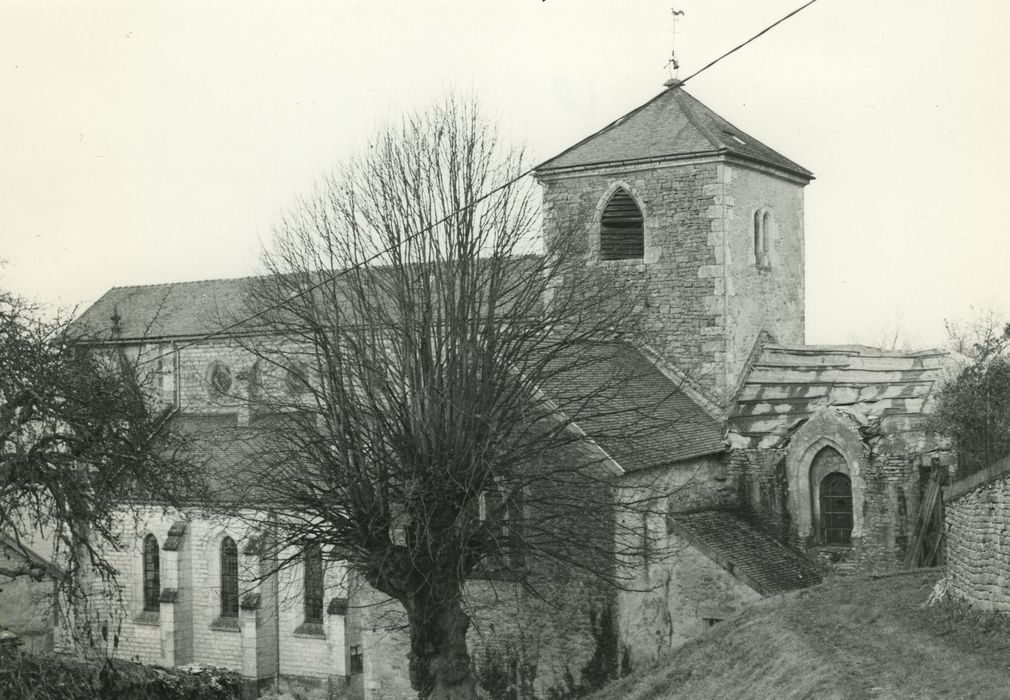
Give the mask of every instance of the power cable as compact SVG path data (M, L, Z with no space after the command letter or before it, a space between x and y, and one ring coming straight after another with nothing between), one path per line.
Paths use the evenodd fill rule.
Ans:
M816 2L818 0L809 0L808 2L792 11L753 36L699 69L681 81L680 84L682 85L727 57L751 43L771 30Z
M481 195L469 203L449 213L437 221L405 237L399 243L388 246L368 257L336 272L329 276L297 292L246 317L196 338L176 347L172 350L138 362L138 366L159 360L203 342L222 335L254 320L332 282L342 275L356 270L435 228L451 218L476 205L533 173L551 159L527 169L501 185ZM804 4L785 15L748 39L707 64L678 83L679 87L754 41L816 2L818 0L810 0Z

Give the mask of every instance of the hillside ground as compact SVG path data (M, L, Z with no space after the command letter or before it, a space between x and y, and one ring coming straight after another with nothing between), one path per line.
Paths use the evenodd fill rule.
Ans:
M844 577L791 594L764 600L735 618L720 623L698 639L682 647L651 668L637 669L629 676L592 695L593 700L660 700L670 698L819 698L1010 698L1010 616L979 614L949 600L933 605L924 605L944 572L934 569L883 577Z

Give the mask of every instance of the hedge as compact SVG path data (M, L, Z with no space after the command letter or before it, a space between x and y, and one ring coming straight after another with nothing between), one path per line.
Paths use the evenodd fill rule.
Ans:
M36 655L16 650L0 650L0 698L23 698L31 700L240 700L243 696L244 678L236 672L212 668L166 668L116 660L94 663L56 654Z

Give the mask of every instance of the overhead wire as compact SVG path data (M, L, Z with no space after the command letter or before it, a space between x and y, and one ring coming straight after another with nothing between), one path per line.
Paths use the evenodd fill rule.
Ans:
M287 304L332 282L339 277L356 270L393 251L398 247L428 232L457 215L514 184L533 173L551 159L525 170L499 186L483 194L434 222L405 237L397 243L386 247L363 259L337 271L281 300L267 306L248 316L175 346L171 350L143 360L138 360L137 365L150 363L172 355L203 342L226 334L231 331L259 318L269 312L283 308ZM818 0L810 0L795 9L677 83L678 87L701 74L815 3Z
M810 0L796 9L795 9L753 36L720 56L685 78L679 82L681 85L707 70L732 54L743 48L808 7L814 4L818 0Z

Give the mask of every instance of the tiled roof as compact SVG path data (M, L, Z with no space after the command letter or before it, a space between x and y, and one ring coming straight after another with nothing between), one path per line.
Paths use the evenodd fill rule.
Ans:
M75 325L88 334L103 339L110 338L114 315L119 317L117 338L129 339L201 336L214 331L236 319L245 308L245 294L247 287L254 278L238 278L112 288L75 320Z
M269 457L267 436L255 427L239 426L236 413L208 414L190 414L182 413L173 418L173 428L189 438L185 447L194 460L204 468L209 492L199 495L211 501L255 503L265 495L265 490L258 486L269 470Z
M623 343L587 344L577 360L566 362L564 369L553 376L546 393L568 417L626 471L634 471L726 451L723 422L708 415L637 350ZM240 426L234 413L202 414L182 413L174 419L174 428L190 437L189 450L205 467L211 494L226 501L255 501L267 495L263 478L270 469L271 447L268 428L273 416L251 419L249 426Z
M770 446L772 438L784 438L821 408L832 406L849 413L862 424L873 423L874 432L883 436L922 430L931 406L930 401L943 376L947 354L938 350L915 352L892 352L861 346L815 346L787 347L766 345L742 385L730 421L730 431L755 445Z
M548 396L557 402L559 409L573 421L626 471L633 471L726 451L724 424L704 411L639 351L624 342L590 343L572 350L579 359L567 358L566 366L543 387Z
M806 180L814 178L810 171L783 156L725 120L681 88L672 88L666 90L645 104L539 166L538 173L567 168L618 162L671 159L712 155L727 155L773 167Z
M101 340L134 340L208 336L220 333L225 328L246 332L257 332L256 322L249 317L263 306L250 298L262 294L271 303L291 297L297 288L299 295L332 281L333 287L325 286L327 292L335 290L338 296L354 289L345 283L342 272L323 271L286 277L262 276L112 288L76 319L74 325L86 337ZM372 305L394 320L399 308L393 297L397 285L385 283L391 268L376 265L360 268L368 279L362 284L380 300ZM542 265L537 255L514 256L504 263L499 259L496 263L517 279L541 274ZM498 315L507 315L510 305L531 288L520 283L512 293L506 293L496 301ZM348 304L349 314L361 309L360 305ZM114 333L114 316L119 320ZM519 308L528 310L525 304Z
M772 595L820 583L821 578L813 562L752 526L736 514L729 511L710 510L670 515L670 530L690 543L704 554L762 595Z

